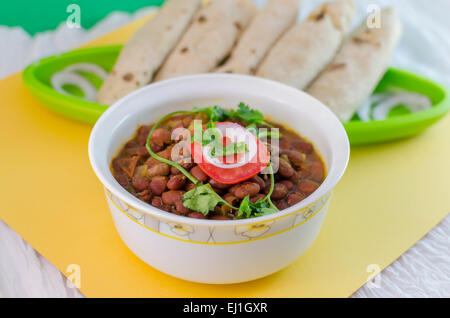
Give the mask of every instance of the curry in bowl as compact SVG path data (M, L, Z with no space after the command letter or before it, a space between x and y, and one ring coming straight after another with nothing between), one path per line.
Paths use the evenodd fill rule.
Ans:
M140 126L133 140L128 141L111 163L111 170L118 183L134 196L157 208L172 213L198 219L229 220L257 217L275 213L301 202L318 188L325 178L325 167L318 153L312 144L293 131L279 124L265 120L262 113L242 103L235 109L224 109L218 106L173 112L163 117L156 124Z

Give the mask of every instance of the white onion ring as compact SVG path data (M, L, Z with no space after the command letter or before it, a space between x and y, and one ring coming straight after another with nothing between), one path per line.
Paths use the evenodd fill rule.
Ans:
M108 75L108 74L103 68L96 64L90 63L79 63L71 65L64 69L64 71L73 72L80 71L93 74L104 80Z
M97 93L97 90L93 84L88 80L84 77L77 73L79 71L93 74L104 80L105 80L108 74L103 68L96 64L90 63L76 63L78 64L73 64L67 67L61 71L54 74L51 79L51 82L54 89L59 92L66 95L75 96L62 88L63 85L69 84L74 85L80 88L84 94L84 99L90 101L95 101Z
M371 111L373 120L385 120L392 109L400 105L404 105L406 107L412 112L417 112L431 108L432 104L430 100L427 96L416 93L400 91L393 92L374 94L364 102L362 106L357 110L357 114L361 121L366 122L371 121Z
M379 102L374 108L373 111L372 116L374 120L382 120L386 119L390 111L397 106L402 105L409 109L412 113L422 111L428 109L432 107L432 103L428 97L420 94L407 92L409 93L390 94L392 95L388 97Z
M357 114L360 120L364 122L368 122L371 120L370 115L372 103L371 104L370 99L367 99L363 104L357 111Z
M245 165L253 159L257 153L257 148L256 137L251 134L248 130L241 126L237 124L231 123L222 123L216 126L217 130L221 133L222 136L226 136L228 138L233 142L245 142L249 151L244 155L244 159L237 163L231 164L223 163L217 158L210 156L212 145L208 145L203 148L203 155L206 161L217 167L225 169L230 169L240 167Z
M367 122L371 121L371 117L370 115L372 107L373 104L377 104L378 103L384 99L390 96L392 94L386 93L382 93L378 94L375 94L368 98L363 104L357 111L357 114L361 121L366 122Z
M63 85L71 84L76 86L80 88L83 92L85 94L84 99L91 101L95 101L97 93L96 89L92 83L82 76L76 73L64 71L56 73L52 76L51 81L53 88L57 91L63 94L73 96L75 95L69 93L63 89Z

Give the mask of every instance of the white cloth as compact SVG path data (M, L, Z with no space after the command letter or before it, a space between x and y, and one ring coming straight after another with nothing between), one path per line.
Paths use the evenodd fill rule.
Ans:
M404 24L404 35L393 57L393 66L422 74L430 78L450 85L450 20L447 15L450 10L450 0L436 0L432 2L425 0L398 0L394 2L387 0L354 0L357 4L357 18L354 26L360 23L367 12L368 5L375 3L381 6L395 5ZM443 222L380 274L379 288L368 288L373 285L365 285L355 293L352 297L450 297L450 217L447 217ZM67 281L60 272L5 224L0 220L0 297L79 297L82 295L75 289L66 287ZM31 37L20 28L0 27L0 39L2 46L0 53L0 79L22 69L32 61L45 56L69 50L110 31L136 18L148 13L153 8L145 8L133 15L122 13L111 14L89 31L67 28L64 22L56 31L50 31ZM316 5L326 1L320 0L303 0L302 9L299 19L303 19ZM266 0L254 0L258 5L262 6Z

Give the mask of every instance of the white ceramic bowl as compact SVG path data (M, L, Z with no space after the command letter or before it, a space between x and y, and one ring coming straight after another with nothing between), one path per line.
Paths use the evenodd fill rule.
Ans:
M190 281L221 284L248 281L274 273L288 265L305 252L318 235L327 211L332 191L346 169L349 156L349 143L345 130L335 115L317 100L301 91L273 81L248 76L217 74L205 74L178 78L152 84L125 97L109 108L97 122L90 137L89 154L93 169L104 186L107 200L117 229L123 241L142 260L157 269L170 275ZM298 204L273 215L249 219L225 221L193 219L168 213L155 208L131 195L116 182L110 170L110 162L124 144L134 136L138 126L155 122L163 116L173 111L190 109L194 106L202 107L217 105L227 108L236 107L239 102L244 102L257 109L274 121L289 126L311 141L322 156L327 167L327 177L320 187L306 199Z

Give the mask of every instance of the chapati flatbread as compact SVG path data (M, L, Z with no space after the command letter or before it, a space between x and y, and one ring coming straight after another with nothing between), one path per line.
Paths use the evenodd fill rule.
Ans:
M156 77L156 81L184 75L209 72L216 68L223 59L229 55L235 43L242 32L247 26L258 10L249 0L213 0L199 11L190 27L182 38L180 42L164 64Z
M134 34L128 42L123 48L112 71L104 82L97 96L97 102L103 104L110 105L122 97L135 90L148 84L169 54L173 49L185 31L201 4L201 0L169 0L155 16Z
M387 69L392 53L401 35L402 25L394 9L388 8L380 12L381 28L369 28L365 19L361 26L351 35L333 61L327 68L312 84L306 91L321 101L326 105L339 117L342 122L346 122L350 120L356 111L372 93Z
M254 74L262 60L275 43L285 31L294 25L298 14L300 0L269 0L261 12L258 13L244 32L226 64L218 69L217 72L226 73Z
M281 38L270 52L262 63L256 74L258 76L272 79L300 89L306 88L314 79L331 61L337 52L343 40L345 33L349 29L354 13L354 5L353 0L341 0L321 5L304 21L291 29Z

